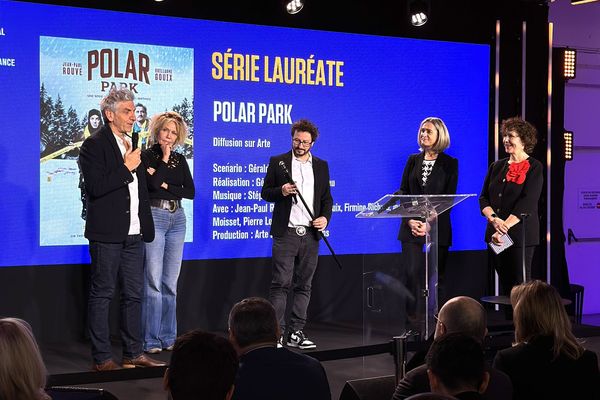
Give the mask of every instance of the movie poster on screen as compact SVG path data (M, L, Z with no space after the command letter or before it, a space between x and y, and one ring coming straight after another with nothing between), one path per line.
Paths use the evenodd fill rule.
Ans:
M123 43L55 37L40 37L40 239L40 246L79 245L88 243L84 237L85 217L85 197L83 180L77 162L81 144L104 123L100 117L100 101L113 88L129 88L135 95L136 115L139 119L133 128L139 132L138 146L143 149L148 147L149 131L149 119L156 113L167 111L177 111L182 115L189 128L189 136L185 144L175 150L184 154L193 174L193 120L194 56L193 49L142 44ZM183 204L187 220L186 243L193 240L193 209L191 200L184 200Z

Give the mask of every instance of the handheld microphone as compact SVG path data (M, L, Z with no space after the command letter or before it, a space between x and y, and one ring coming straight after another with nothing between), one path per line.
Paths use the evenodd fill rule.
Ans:
M137 145L139 134L136 132L132 132L132 135L125 133L125 136L129 137L131 140L131 146L132 151L135 151L137 147ZM132 170L131 173L136 173L137 169L138 168L136 168Z
M132 151L134 151L137 149L138 145L139 133L134 131L131 136L132 142Z
M288 181L288 183L292 184L296 184L295 183L291 177L290 173L285 164L284 161L281 161L280 160L279 165L282 169L284 173L285 177Z
M289 184L295 185L295 183L292 178L290 173L285 164L284 161L280 161L279 164L279 165L282 169L285 177ZM294 203L297 203L297 199L296 194L292 194L292 199Z

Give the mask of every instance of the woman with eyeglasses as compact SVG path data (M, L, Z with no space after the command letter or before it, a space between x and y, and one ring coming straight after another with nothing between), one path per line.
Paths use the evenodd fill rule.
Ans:
M423 195L456 194L458 178L458 160L444 152L450 145L450 138L448 130L445 124L439 117L427 117L421 123L416 137L420 152L410 155L405 165L400 188L395 194L406 195ZM402 244L402 256L406 280L405 285L410 290L414 300L407 303L407 311L410 320L418 311L424 313L424 305L421 293L425 279L423 247L428 228L424 219L414 218L403 218L398 237ZM443 303L446 299L444 287L445 267L448 249L452 242L452 236L449 210L438 216L438 302Z
M159 353L163 350L172 350L177 334L176 309L177 284L181 266L186 227L186 217L181 204L182 198L193 199L195 194L195 187L186 158L173 150L176 146L183 145L188 133L187 125L177 112L164 112L153 117L150 126L150 147L141 153L147 168L147 179L151 210L155 227L155 238L153 242L147 243L145 248L144 297L142 304L142 321L144 340L144 351L153 354Z

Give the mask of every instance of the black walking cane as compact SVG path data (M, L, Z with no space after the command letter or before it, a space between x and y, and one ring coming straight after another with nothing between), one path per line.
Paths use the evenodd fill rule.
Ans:
M321 237L329 249L331 253L339 268L342 269L342 266L335 253L333 249L322 231L318 231ZM283 171L286 178L290 184L295 185L295 183L292 178L290 173L285 165L284 161L280 161L279 164ZM298 191L296 193L299 197L312 220L316 219L315 218L300 192Z

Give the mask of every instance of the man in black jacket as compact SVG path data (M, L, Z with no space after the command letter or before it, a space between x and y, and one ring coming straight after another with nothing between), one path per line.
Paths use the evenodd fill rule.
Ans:
M257 297L251 297L243 300L233 306L229 316L229 337L240 357L240 366L235 380L233 400L277 400L281 399L292 400L331 400L330 389L325 370L318 360L303 354L277 347L277 342L279 335L279 327L273 306L265 299Z
M84 179L87 202L87 213L85 235L88 240L91 259L91 279L88 306L88 320L94 364L93 369L99 371L116 369L120 366L112 360L109 327L109 306L118 281L121 291L121 333L123 344L123 368L158 366L165 365L142 354L141 303L143 276L144 242L151 242L154 238L154 226L149 204L144 167L141 163L140 149L135 149L128 135L135 120L134 93L125 89L111 91L101 102L101 111L106 124L95 134L86 139L81 148L79 160Z
M448 300L442 307L436 317L437 321L434 336L436 340L447 334L458 333L470 336L482 343L487 335L487 319L486 312L482 305L474 299L466 296L459 296ZM400 400L405 399L412 395L431 391L430 383L427 372L428 366L424 364L409 371L399 383L393 396L393 400ZM510 378L504 373L486 364L486 370L489 374L489 383L482 394L482 399L491 400L504 400L512 398L512 386Z
M269 298L275 309L282 333L286 332L285 316L287 295L291 285L293 290L291 316L286 336L287 345L303 349L316 348L315 344L307 338L303 331L306 320L306 313L310 298L312 279L317 266L319 246L319 232L326 228L331 217L333 201L331 196L329 178L329 170L327 162L312 155L311 150L319 134L317 127L308 120L299 120L291 127L292 151L271 158L261 193L262 199L275 203L270 233L273 237L272 255L273 269ZM314 218L312 218L297 193L302 195Z
M483 349L480 341L474 337L461 333L448 333L434 340L427 355L427 372L432 392L449 396L453 396L458 399L471 400L482 399L482 393L486 390L490 379L490 375L486 368Z

